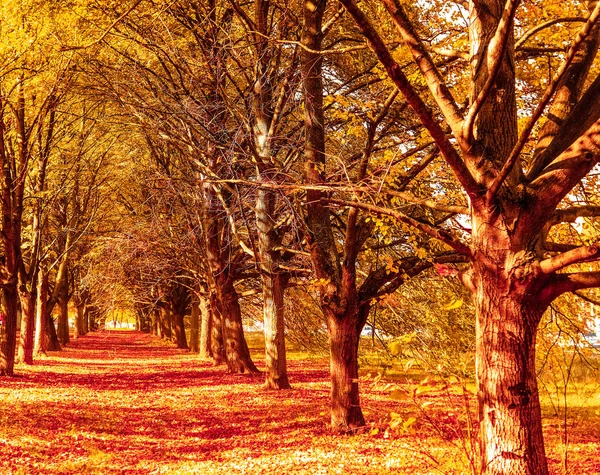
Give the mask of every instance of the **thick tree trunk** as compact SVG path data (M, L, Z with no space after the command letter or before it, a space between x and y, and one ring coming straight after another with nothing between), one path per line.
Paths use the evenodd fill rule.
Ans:
M98 327L97 321L97 317L98 313L97 307L93 306L88 308L88 331L96 331Z
M172 319L174 328L175 340L178 349L188 349L188 346L185 332L184 319L184 313L178 310L172 314Z
M226 361L229 372L234 373L257 373L259 372L253 362L244 336L241 313L238 294L231 279L225 279L218 288L218 297L222 312L223 324L223 335Z
M211 331L211 337L210 339L211 343L210 352L214 366L224 364L226 360L225 353L223 329L224 322L221 305L218 299L216 290L215 292L211 292L210 301Z
M275 194L270 190L262 190L257 191L257 200L255 209L261 272L263 299L263 316L265 343L265 359L266 371L265 388L270 389L291 389L288 378L286 361L284 319L284 293L288 278L278 268L279 252L275 250L279 243L279 238L274 227L275 203ZM271 181L271 173L262 173L261 178L266 181Z
M159 322L158 311L154 308L151 312L151 334L160 337L159 330L159 326L160 328Z
M3 289L2 293L4 313L4 320L0 329L0 375L13 376L14 374L15 353L16 347L18 294L17 296L16 282L13 283L9 282Z
M287 372L284 333L284 315L283 296L287 279L283 277L278 267L281 259L280 252L276 250L281 245L281 232L275 225L275 209L277 194L272 190L260 188L257 190L255 211L257 231L258 257L262 279L266 374L265 385L266 389L290 389ZM256 28L259 33L256 44L256 66L254 70L254 85L252 99L254 117L253 130L255 147L259 158L257 170L259 173L258 180L266 183L274 181L276 176L272 167L275 160L272 144L272 130L274 130L273 97L274 82L278 79L270 74L272 54L275 54L269 41L269 16L270 2L266 0L255 1L255 12Z
M89 306L85 304L84 308L82 321L83 325L82 329L84 333L82 334L87 334L90 330L89 322L90 316L89 317L90 310Z
M41 354L45 354L47 347L47 340L46 331L47 315L46 317L47 310L48 288L48 274L44 271L39 271L37 278L37 289L36 320L33 355L37 356Z
M76 307L77 312L76 316L75 325L75 340L78 336L82 336L86 334L85 323L85 305L80 303Z
M330 338L330 364L332 385L331 390L331 426L333 430L343 432L350 432L365 425L365 420L360 405L358 375L358 348L361 329L359 311L353 306L343 315L334 315L326 309L328 327Z
M32 365L33 361L34 332L35 318L36 291L30 292L26 290L20 292L20 299L22 315L19 340L19 344L17 356L17 361L25 364Z
M535 363L535 338L542 311L530 302L521 302L510 295L499 295L497 283L491 278L483 278L476 300L477 326L477 343L476 356L481 441L483 468L486 475L504 475L513 474L544 475L548 473L545 455Z
M286 362L285 339L284 312L284 293L286 278L280 274L272 274L270 275L263 275L263 309L265 345L265 358L266 372L265 387L268 389L290 389L291 386L288 379Z
M69 300L67 296L60 295L58 299L58 303L59 311L57 322L57 333L59 341L62 345L68 344L70 341L69 318L68 309L68 304Z
M190 339L189 348L192 353L199 353L199 342L200 320L200 310L198 298L194 297L191 303L190 332Z
M47 314L46 319L46 328L48 340L47 343L47 351L61 351L61 347L55 325L54 320L50 314Z
M543 313L550 302L542 291L548 277L541 272L539 262L540 254L539 247L543 233L537 230L521 203L511 203L507 198L503 204L503 215L493 208L486 212L476 212L473 218L473 246L476 251L470 281L475 306L477 323L476 358L482 473L486 475L548 475L548 469L545 455L541 415L535 368L535 348L537 328ZM505 223L518 223L508 228Z
M171 326L169 316L169 312L166 308L162 307L159 310L159 335L162 339L169 340L171 339Z
M210 307L205 297L201 296L199 299L199 310L201 317L200 333L199 352L199 358L205 359L210 358L212 354L212 343L211 339L212 335L212 321Z

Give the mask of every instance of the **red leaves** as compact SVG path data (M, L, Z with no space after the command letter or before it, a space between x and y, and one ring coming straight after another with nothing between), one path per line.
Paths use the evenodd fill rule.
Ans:
M31 367L18 367L21 377L0 381L0 473L20 473L49 475L82 473L146 475L151 473L246 474L383 473L463 473L468 471L465 458L452 438L440 439L439 430L458 435L461 422L448 414L450 406L461 403L435 395L425 395L433 404L424 405L427 415L417 414L410 400L393 401L385 381L362 379L362 398L369 426L363 433L350 437L331 435L328 430L329 380L326 360L292 360L288 364L294 390L282 392L262 390L262 378L228 375L223 367L214 368L186 351L172 349L170 345L136 332L106 332L85 336L68 347ZM589 473L599 435L588 432L584 439L581 433L572 433L571 444L578 449L578 473ZM404 421L418 419L411 431L387 431L392 411L401 415ZM400 385L409 394L413 393L415 383Z

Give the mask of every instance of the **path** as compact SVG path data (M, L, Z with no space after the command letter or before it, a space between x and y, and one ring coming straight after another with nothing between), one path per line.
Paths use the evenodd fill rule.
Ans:
M347 438L328 436L325 427L328 395L326 366L303 368L301 363L291 363L295 389L287 392L268 392L261 389L262 379L226 374L223 368L214 368L188 352L179 350L140 332L110 331L93 333L71 343L63 352L55 353L32 367L19 366L17 379L0 381L0 474L36 474L168 474L303 473L336 473L345 463L358 467L345 473L366 473L362 467L372 457L368 452L362 457L353 441L351 458L344 457L345 450L339 450ZM317 435L324 437L323 442L311 443ZM17 417L10 416L11 407L17 411Z
M386 384L367 379L361 386L363 407L368 421L375 424L375 430L351 437L329 435L326 429L329 391L327 363L310 360L294 360L289 363L293 391L263 391L261 378L226 374L223 367L216 368L192 355L140 332L109 331L92 333L71 343L64 351L52 354L32 367L18 366L18 378L0 378L0 475L48 475L95 474L99 475L202 474L210 475L261 474L325 475L334 474L459 474L467 472L465 453L459 449L456 413L452 413L447 401L432 399L428 411L434 415L442 436L432 429L421 416L409 433L391 433L389 438L384 436L391 411L401 412L404 418L415 414L408 401L394 401ZM599 473L597 462L584 455L597 452L596 437L578 446L584 463L574 474ZM551 465L558 467L560 459L554 458ZM255 355L260 366L260 354Z

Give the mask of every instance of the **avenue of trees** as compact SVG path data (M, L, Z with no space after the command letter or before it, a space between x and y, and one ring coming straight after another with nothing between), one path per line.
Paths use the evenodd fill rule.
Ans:
M481 474L547 474L536 366L536 336L545 311L558 300L594 302L594 289L600 286L596 218L599 214L597 164L600 160L600 65L597 54L600 37L600 6L596 0L544 1L493 0L406 2L398 0L308 0L294 3L281 0L67 1L22 0L2 3L0 14L0 150L1 233L0 280L3 320L0 330L0 375L13 376L16 362L32 365L37 354L56 350L102 323L113 307L129 308L138 326L237 373L258 373L244 337L243 321L261 321L265 330L265 388L287 390L295 383L287 373L285 335L307 344L327 339L331 364L331 429L349 434L366 425L359 398L359 343L366 324L396 336L420 333L438 352L475 353ZM449 300L454 311L446 320L436 315ZM74 330L69 328L69 311L74 315Z

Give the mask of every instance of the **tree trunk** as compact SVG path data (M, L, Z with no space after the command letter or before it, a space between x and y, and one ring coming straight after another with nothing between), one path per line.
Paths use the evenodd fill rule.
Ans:
M199 296L199 310L201 317L200 339L199 348L199 355L202 360L211 357L212 351L211 352L212 321L210 307L205 296Z
M88 331L96 331L98 327L97 322L97 318L98 312L97 307L93 306L88 309Z
M22 314L17 361L25 364L32 365L33 361L34 332L35 318L35 308L36 296L35 289L32 293L25 290L20 293L20 299Z
M226 359L225 354L223 330L223 320L224 322L221 306L217 296L217 292L215 291L210 294L210 309L211 325L210 352L214 365L220 365L225 363Z
M47 347L46 327L47 319L46 315L47 311L48 287L48 273L41 269L37 277L37 289L36 320L34 344L33 355L37 356L41 354L45 354Z
M535 363L535 340L537 329L543 310L529 302L520 302L511 296L499 296L494 278L483 278L476 300L477 334L476 364L479 391L478 397L483 468L486 475L514 474L543 475L548 473L545 455Z
M253 362L244 336L242 323L241 310L239 304L239 298L231 279L224 279L218 289L218 297L221 305L223 321L223 333L226 361L230 373L257 373L259 372Z
M190 333L190 342L189 346L192 353L199 353L199 337L200 315L199 301L194 297L191 303Z
M333 430L343 432L350 432L365 425L365 420L360 405L358 375L358 347L362 325L359 326L359 313L356 307L350 307L346 314L339 316L334 314L326 309L328 328L330 339L330 365L332 386L331 391L331 426Z
M164 307L160 307L158 317L159 315L159 335L162 339L169 340L171 339L171 326L169 318L169 311Z
M154 308L151 312L150 316L151 320L151 334L160 337L159 330L159 322L158 311Z
M47 336L48 336L47 351L61 351L61 347L55 325L54 320L50 314L47 314L46 324Z
M178 349L188 349L188 346L185 332L184 317L184 312L179 309L177 311L172 313L172 319L174 327L175 341Z
M83 325L83 330L84 334L87 334L90 330L89 321L90 317L89 312L90 314L90 309L88 305L84 305L84 309L82 321Z
M284 291L286 278L281 274L278 273L269 275L263 275L263 309L265 344L265 358L266 372L265 387L268 389L290 389L291 386L288 379L286 363L284 315Z
M59 341L62 345L68 344L70 341L69 318L68 309L68 303L69 301L68 296L61 295L58 299L59 314L58 317L57 333Z
M477 327L476 358L482 470L484 475L548 475L542 430L542 422L536 376L535 349L537 328L543 314L549 303L542 291L548 277L540 271L539 263L541 235L535 228L521 204L505 200L501 216L494 207L486 213L475 213L473 220L473 245L476 250L475 256L487 256L474 261L471 277L471 288L475 305ZM519 223L512 228L505 223Z
M85 324L85 304L79 303L76 307L77 312L76 316L75 325L75 339L80 336L86 335Z
M9 282L2 290L4 314L4 321L0 330L0 375L13 376L15 359L17 324L17 303L18 298L15 279L15 282Z

